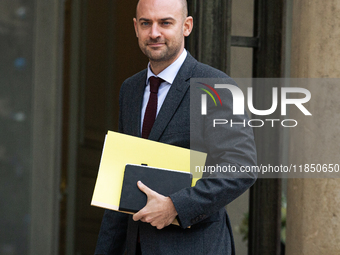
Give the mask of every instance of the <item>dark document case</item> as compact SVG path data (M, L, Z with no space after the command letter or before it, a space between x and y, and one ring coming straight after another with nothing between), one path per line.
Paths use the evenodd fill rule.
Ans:
M147 186L158 193L163 195L168 196L184 188L191 187L192 179L192 174L187 172L176 171L164 169L160 169L146 166L142 165L134 165L126 164L121 195L119 209L121 211L132 212L136 212L143 208L146 204L147 200L147 195L138 189L137 183L139 180Z

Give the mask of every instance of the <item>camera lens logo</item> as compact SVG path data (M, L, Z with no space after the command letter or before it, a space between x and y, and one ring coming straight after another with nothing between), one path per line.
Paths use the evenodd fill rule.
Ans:
M196 87L207 93L201 95L201 105L202 103L201 114L203 115L207 115L207 94L212 98L213 102L214 100L215 106L217 106L217 102L216 102L215 98L212 93L208 90L209 89L214 93L216 97L217 97L219 101L221 106L222 106L222 102L220 97L216 90L211 86L207 84L201 82L197 82L202 85L203 85L208 88L207 90L206 88Z

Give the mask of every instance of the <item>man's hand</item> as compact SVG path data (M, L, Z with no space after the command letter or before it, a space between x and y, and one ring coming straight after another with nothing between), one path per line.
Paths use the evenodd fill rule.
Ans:
M161 229L171 224L177 215L177 212L175 208L171 199L160 194L152 190L145 185L140 181L138 181L137 185L139 189L147 195L147 205L138 212L133 215L133 220L136 221L140 220L144 222L149 223L158 229Z

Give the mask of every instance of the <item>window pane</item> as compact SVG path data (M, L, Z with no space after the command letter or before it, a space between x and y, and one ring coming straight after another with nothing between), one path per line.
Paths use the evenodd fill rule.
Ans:
M247 36L252 37L253 35L253 30L254 8L254 0L239 0L235 1L233 0L232 3L232 21L231 34L234 36Z

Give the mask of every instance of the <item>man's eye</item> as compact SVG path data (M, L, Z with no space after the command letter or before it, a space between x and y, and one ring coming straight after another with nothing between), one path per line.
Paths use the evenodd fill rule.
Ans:
M170 22L163 22L163 25L167 26L171 24Z
M142 22L141 25L144 26L148 26L149 24L149 22Z

